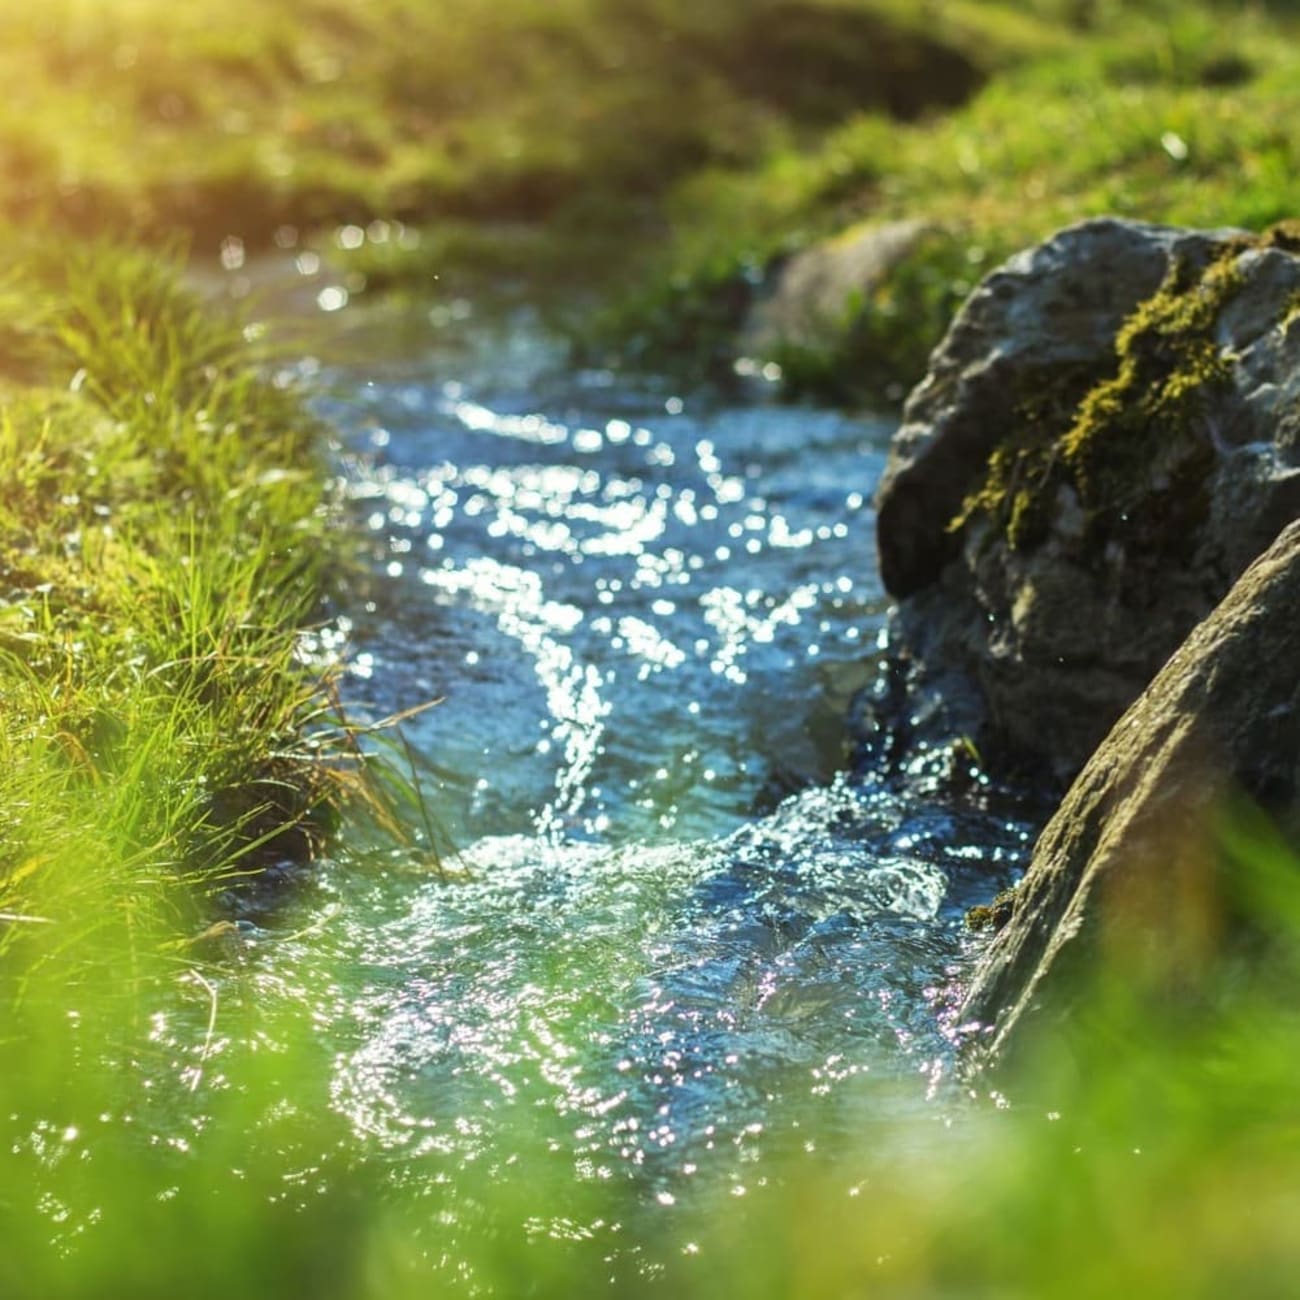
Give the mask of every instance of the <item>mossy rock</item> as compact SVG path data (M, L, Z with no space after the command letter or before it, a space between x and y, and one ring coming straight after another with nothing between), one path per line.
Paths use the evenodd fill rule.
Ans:
M1056 777L1070 778L1178 644L1300 508L1300 230L1290 223L1258 236L1238 231L1200 232L1109 220L1083 223L1014 258L985 281L961 310L906 407L878 504L879 553L886 586L904 601L902 627L924 650L937 678L959 671L979 686L990 748L1046 758Z
M1205 519L1205 481L1215 465L1214 428L1216 403L1229 395L1232 379L1230 353L1215 337L1220 315L1244 279L1236 255L1250 245L1228 242L1208 267L1176 259L1158 291L1135 308L1116 335L1111 374L1094 366L1068 367L1025 384L1013 414L1015 431L992 452L984 479L967 497L947 528L956 533L983 517L992 520L1015 550L1039 544L1050 529L1053 510L1063 488L1074 493L1086 515L1089 545L1094 551L1113 537L1137 542L1154 549L1180 548Z
M992 1060L1005 1066L1028 1041L1069 1034L1086 993L1102 979L1165 1015L1173 1006L1194 1007L1199 991L1224 989L1226 976L1239 984L1246 966L1268 961L1270 916L1262 901L1277 897L1259 852L1271 838L1279 847L1300 837L1300 678L1294 670L1300 654L1300 521L1289 525L1175 653L1097 750L1042 833L1009 915L985 952L960 1017L987 1030L977 1041ZM1253 861L1231 851L1234 836L1254 840Z
M967 928L974 932L999 932L1011 921L1015 912L1016 888L1003 889L989 904L979 904L968 909L964 917Z

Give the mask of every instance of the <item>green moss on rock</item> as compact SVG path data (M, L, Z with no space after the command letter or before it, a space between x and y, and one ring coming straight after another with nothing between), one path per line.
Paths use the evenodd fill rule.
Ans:
M961 511L948 527L955 532L980 515L994 518L1014 549L1025 549L1043 540L1050 519L1054 484L1060 459L1059 439L1072 423L1082 402L1104 376L1098 365L1088 363L1071 366L1034 367L1021 372L1012 399L1011 434L992 452L984 480L965 500Z
M1231 380L1231 364L1213 337L1219 313L1242 283L1234 245L1202 273L1185 264L1175 264L1158 293L1137 308L1116 337L1119 372L1095 387L1083 400L1075 420L1060 442L1062 462L1088 511L1113 522L1154 494L1196 490L1213 461L1213 448L1206 425L1210 402Z
M1054 376L1026 375L1019 386L1026 395L1014 401L1013 427L989 460L987 472L948 527L954 532L978 518L988 518L1013 549L1028 549L1042 540L1063 488L1071 489L1083 510L1086 539L1099 544L1114 538L1133 539L1154 550L1178 545L1200 521L1206 508L1205 481L1215 461L1212 427L1214 401L1230 385L1232 361L1214 337L1221 313L1242 284L1238 254L1253 246L1280 246L1298 233L1277 227L1256 241L1245 238L1228 242L1207 266L1184 258L1173 264L1160 288L1133 311L1116 334L1114 355L1104 374L1085 365Z
M988 904L977 905L968 909L964 918L967 928L973 932L998 931L1004 928L1013 917L1017 898L1017 888L1013 886L1002 891Z

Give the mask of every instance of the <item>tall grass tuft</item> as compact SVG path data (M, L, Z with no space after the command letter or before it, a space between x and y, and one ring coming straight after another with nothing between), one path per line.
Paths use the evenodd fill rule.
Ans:
M346 555L334 526L319 432L297 394L268 380L237 324L180 289L176 259L101 245L56 251L15 240L0 278L0 334L9 340L12 375L0 395L0 692L5 708L0 744L0 959L6 972L4 1005L19 999L34 970L55 966L65 979L111 979L206 920L203 899L277 855L308 856L341 789L328 760L347 730L322 711L324 681L299 660L297 629L324 616L327 572Z

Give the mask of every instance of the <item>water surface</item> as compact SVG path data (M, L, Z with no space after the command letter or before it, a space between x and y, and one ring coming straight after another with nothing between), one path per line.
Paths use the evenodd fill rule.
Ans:
M879 772L845 776L847 700L878 673L886 600L876 577L870 502L892 429L888 421L700 393L566 366L535 317L520 309L484 319L467 303L401 328L402 347L377 362L369 342L327 370L350 506L372 539L372 569L338 625L310 641L311 653L346 655L348 703L375 718L435 698L443 702L404 726L432 809L455 848L452 883L400 853L382 862L326 864L309 896L307 937L260 936L259 959L272 973L324 961L334 977L316 1015L336 1054L332 1101L368 1149L406 1177L485 1178L504 1189L540 1177L522 1151L536 1139L549 1155L543 1222L558 1185L622 1188L655 1231L705 1186L743 1196L767 1181L773 1155L845 1148L900 1118L955 1105L947 1025L971 949L961 913L1009 881L1022 859L1029 828L988 799L960 802Z

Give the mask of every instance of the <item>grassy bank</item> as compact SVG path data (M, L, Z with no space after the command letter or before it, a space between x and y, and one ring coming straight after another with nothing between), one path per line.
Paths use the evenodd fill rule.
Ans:
M547 218L564 209L626 216L701 163L751 163L792 130L824 126L859 108L876 106L905 117L964 97L984 77L981 67L931 37L905 6L796 4L780 0L724 0L705 7L678 0L507 0L489 5L473 0L287 0L182 6L158 0L56 0L39 11L8 11L0 20L0 66L12 90L0 114L0 174L7 178L0 204L10 215L39 215L67 227L188 228L209 244L227 234L264 242L283 223L305 228L373 218ZM933 82L917 79L917 68L940 74Z
M0 266L0 1039L0 1293L15 1297L92 1296L120 1286L145 1295L178 1285L182 1238L132 1237L132 1231L197 1229L210 1211L192 1177L184 1224L157 1214L182 1153L216 1108L203 1099L223 1090L216 1058L231 1034L256 1036L252 992L224 987L240 948L224 897L272 864L306 863L359 778L348 732L334 708L324 671L299 661L299 629L325 618L324 598L352 551L336 522L323 434L293 387L277 382L242 325L180 287L180 260L108 244L60 245L10 232ZM230 1184L235 1153L261 1134L284 1159L293 1118L274 1124L262 1110L287 1076L246 1059L237 1085L249 1101L204 1163L207 1191ZM107 1213L106 1228L81 1255L71 1247ZM309 1121L314 1143L328 1127L317 1107Z
M0 67L13 90L0 110L0 213L69 231L188 232L203 257L233 236L253 247L304 237L324 241L374 285L438 287L467 263L535 274L543 267L573 289L599 283L618 305L579 330L585 353L701 373L730 367L738 328L767 272L789 254L856 225L922 218L937 230L880 284L852 292L816 338L773 348L793 391L878 401L914 381L956 302L997 259L1080 217L1107 212L1202 225L1261 227L1296 213L1300 154L1289 126L1297 106L1299 19L1288 4L1235 5L1208 0L1031 0L1017 5L986 0L727 0L704 7L679 0L508 0L491 6L472 0L285 0L182 7L157 0L57 0L37 11L0 15Z
M924 219L938 231L901 261L895 272L862 295L847 288L842 307L811 347L776 350L797 388L874 401L914 383L958 302L1002 258L1081 218L1114 214L1177 224L1261 229L1300 210L1300 146L1289 126L1297 109L1300 62L1295 10L1289 7L1146 1L1136 4L1037 5L1037 44L1026 44L968 104L918 123L895 123L877 114L854 115L810 148L778 148L754 169L704 169L675 189L669 204L674 234L642 288L632 292L612 324L646 358L713 351L728 360L745 295L726 294L791 253L843 231L903 219ZM997 6L977 5L987 24L998 15ZM965 8L954 4L935 8L956 15Z
M240 326L181 290L174 261L100 244L68 250L15 237L6 242L0 281L0 317L5 375L0 393L0 694L5 706L0 738L0 948L7 1011L23 1000L25 985L48 964L69 983L123 975L212 919L204 900L273 857L308 857L341 781L310 732L326 733L321 681L296 659L297 628L322 617L326 570L344 555L332 529L321 440L297 393L270 382Z

